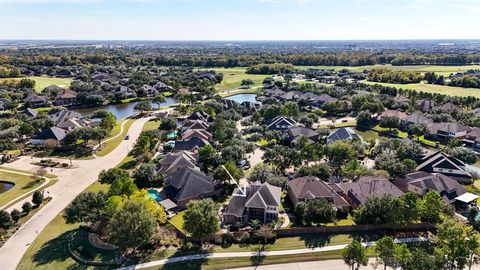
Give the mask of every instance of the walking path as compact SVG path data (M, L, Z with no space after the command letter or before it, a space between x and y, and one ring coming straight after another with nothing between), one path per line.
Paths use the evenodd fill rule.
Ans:
M103 144L115 139L123 135L124 129L125 124L128 122L128 117L126 120L125 118L120 127L120 132L116 135L105 140L101 142ZM94 150L99 148L100 146L100 144L98 144L92 148L94 149ZM99 156L93 155L97 158Z
M229 258L255 257L272 256L294 255L330 251L341 250L347 246L347 244L342 244L340 245L336 245L320 247L309 249L280 250L276 251L247 252L216 253L209 253L175 257L130 266L119 268L117 270L126 270L141 269L160 266L162 265L181 262L202 259ZM397 239L396 242L401 243L424 242L429 240L429 238L421 237L416 237L414 238L407 238ZM367 242L362 245L367 246L374 245L375 242ZM345 268L343 261L340 261ZM321 267L321 269L330 269ZM245 269L251 269L250 267Z
M54 185L45 190L53 200L41 209L20 228L0 249L1 270L14 270L17 266L28 247L35 239L38 232L42 231L72 200L85 189L96 181L101 170L114 167L122 161L128 154L142 131L144 124L151 118L142 118L135 121L131 126L129 132L131 139L122 141L113 151L105 156L90 160L74 160L74 168L69 169L59 168L52 168L51 173L59 176L59 181ZM6 165L7 168L35 171L39 167L30 163L40 160L28 157L23 157L12 163ZM17 203L8 209L22 205L30 197Z

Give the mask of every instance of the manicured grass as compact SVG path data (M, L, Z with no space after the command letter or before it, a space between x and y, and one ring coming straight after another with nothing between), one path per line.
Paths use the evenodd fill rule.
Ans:
M144 124L142 131L154 130L158 129L160 125L160 121L156 119L152 119Z
M218 73L222 73L224 76L222 82L216 86L216 89L220 91L230 90L238 88L241 86L241 81L245 79L251 79L254 83L252 87L256 86L260 86L265 78L270 75L246 74L245 72L247 68L243 67L237 67L235 68L219 68L205 69L208 70L214 70Z
M407 90L414 90L423 92L443 94L450 96L457 96L464 97L471 96L475 97L480 98L480 89L474 88L466 88L449 86L439 85L434 85L423 83L403 84L381 83L377 82L361 81L364 83L373 85L376 84L391 87L401 88Z
M53 84L62 85L69 87L73 79L74 78L62 78L48 77L33 76L29 77L13 78L1 79L0 81L5 80L20 80L25 78L27 79L31 79L35 80L35 91L40 92L46 87Z
M188 233L184 230L184 218L185 211L182 211L178 213L172 218L171 218L169 222L176 228L186 234Z
M260 87L256 86L255 88L245 89L236 90L232 91L228 91L228 90L221 92L217 93L222 97L227 97L235 95L244 94L255 94L259 92L260 91Z
M29 176L21 174L16 173L17 169L15 171L3 168L0 168L0 180L11 182L15 183L15 186L11 189L5 192L0 195L0 207L7 204L26 193L27 193L34 189L42 183L36 184L33 178ZM9 172L3 171L4 170L9 170ZM25 173L31 173L29 172L22 172Z
M113 139L107 141L106 143L102 143L102 148L96 152L97 157L98 156L104 156L108 154L116 148L125 138L131 125L132 125L135 120L131 119L125 119L121 121L112 129L109 139L110 138L112 138L120 134L121 135ZM121 132L121 125L126 121L122 134Z
M28 194L25 194L12 201L8 202L9 203L5 205L5 208L7 208L16 203L22 200L23 200L28 197L32 196L32 193ZM52 179L45 185L41 188L37 190L41 191L44 190L49 187L52 186L58 182L58 179Z

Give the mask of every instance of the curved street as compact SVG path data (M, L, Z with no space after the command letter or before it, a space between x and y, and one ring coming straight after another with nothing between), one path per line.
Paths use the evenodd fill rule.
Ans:
M128 154L142 131L144 125L151 117L138 119L132 124L128 133L131 139L122 141L113 151L104 157L100 157L90 160L73 160L73 168L69 169L54 169L48 172L58 176L59 180L56 184L46 189L47 194L53 199L47 204L25 223L4 245L0 250L1 270L14 270L17 266L29 246L35 239L38 234L78 195L85 189L96 181L99 173L104 169L108 169L114 167L122 161ZM35 171L38 166L30 164L37 160L30 157L24 157L12 163L8 164L4 167L24 170L27 171ZM8 210L15 208L20 209L23 203L32 198L27 198L8 208ZM67 159L62 162L69 162Z

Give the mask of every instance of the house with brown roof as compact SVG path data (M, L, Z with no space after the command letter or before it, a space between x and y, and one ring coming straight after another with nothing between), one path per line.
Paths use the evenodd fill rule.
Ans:
M68 106L76 104L77 100L77 93L74 91L66 91L56 96L54 104L57 106Z
M468 146L476 149L480 149L480 128L473 128L472 130L468 132L463 140L464 143Z
M378 196L386 194L389 194L395 197L399 197L403 195L402 191L385 177L381 176L361 176L354 182L350 183L346 183L340 184L340 186L344 192L344 197L349 204L354 208L355 208L366 202L367 199L371 196Z
M337 210L345 212L349 210L350 204L335 190L340 188L335 184L328 184L314 176L306 176L302 177L293 179L288 182L288 196L291 202L295 205L299 202L304 202L310 200L322 198L333 204Z
M265 183L256 182L241 189L237 188L233 191L233 195L224 213L224 219L226 223L233 223L237 222L246 223L253 219L258 220L263 223L266 223L274 221L278 219L280 205L281 203L281 189L282 188Z
M209 132L203 129L189 129L182 132L181 137L182 140L187 140L193 137L198 137L203 139L207 141L212 141L213 135Z
M186 168L190 168L199 171L201 170L197 167L199 156L193 152L185 151L180 151L178 152L169 154L160 160L157 167L157 173L162 174L168 174L173 173L181 169Z
M439 123L436 123L432 125L428 126L429 133L437 138L437 139L442 140L448 140L456 138L457 139L461 139L465 138L468 132L472 130L470 127L461 124L456 122L443 122Z
M439 107L439 111L443 112L447 112L449 113L457 111L458 112L463 110L458 106L450 102L448 102Z
M287 130L285 137L285 142L289 144L295 145L299 139L303 137L307 139L309 143L313 143L318 141L319 139L319 133L309 128L298 126L300 127L292 127Z
M411 192L416 194L419 196L424 196L427 192L434 191L438 192L447 203L451 203L455 202L455 198L466 193L466 189L459 182L452 178L440 173L430 173L422 171L418 171L406 175L405 177L393 180L393 184L394 184L400 189L404 192Z
M437 103L431 100L427 99L421 99L416 102L416 109L421 111L424 112L429 112L437 108Z
M24 100L27 107L32 108L46 107L49 105L49 101L48 97L44 96L40 96L36 94L30 94Z
M433 124L433 120L419 113L414 113L410 115L401 120L402 127L403 126L408 129L409 128L414 125L423 125L428 126Z
M398 120L403 120L407 118L408 116L407 114L401 111L397 110L386 110L381 113L381 114L377 116L377 120L379 120L379 121L385 118L387 118L394 117L400 119Z

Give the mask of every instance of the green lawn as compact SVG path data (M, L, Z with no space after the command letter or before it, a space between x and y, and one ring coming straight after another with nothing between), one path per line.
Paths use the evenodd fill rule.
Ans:
M9 172L4 171L0 171L0 179L6 181L15 183L14 187L8 191L5 192L0 195L0 206L6 205L8 203L24 194L29 192L39 185L41 183L35 183L34 179L29 176L24 175L15 173L15 171L7 169ZM31 173L29 172L22 172L25 173ZM2 169L6 169L1 167L0 167Z
M178 213L172 218L171 218L169 222L176 228L186 234L188 233L184 230L184 219L183 217L185 213L185 211L182 211Z
M143 127L142 131L154 130L158 129L160 125L160 121L156 119L153 119L145 123L144 127Z
M401 88L407 90L413 90L431 93L436 93L443 94L451 96L459 96L464 97L471 96L475 97L480 98L480 89L474 88L466 88L449 86L439 85L434 85L423 83L403 84L381 83L377 82L361 81L364 83L373 85L376 84L391 87Z
M1 79L4 80L20 80L26 78L35 80L35 90L38 92L42 91L44 88L48 86L53 84L62 85L69 87L73 79L74 78L62 78L48 77L32 76L30 77L13 78Z
M98 156L104 156L108 154L116 148L125 138L131 125L132 125L135 120L133 119L125 119L121 121L112 129L109 139L110 138L114 137L120 134L121 130L121 126L125 120L126 122L123 131L120 136L119 136L114 139L108 141L104 144L103 144L101 149L96 152L97 157Z
M236 67L234 68L219 68L205 69L208 70L214 70L218 73L222 73L224 76L222 82L216 86L217 90L221 91L237 89L241 86L241 81L244 79L251 79L254 83L253 87L256 86L261 86L264 79L270 75L246 74L245 72L247 68L245 67Z

